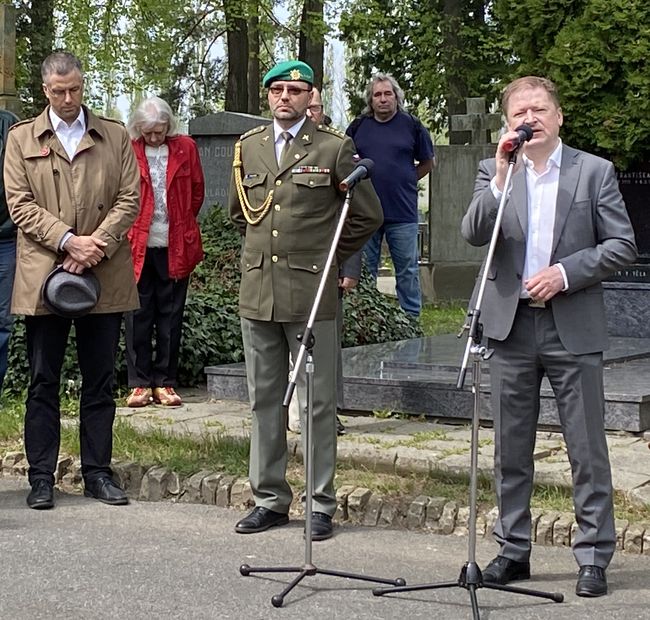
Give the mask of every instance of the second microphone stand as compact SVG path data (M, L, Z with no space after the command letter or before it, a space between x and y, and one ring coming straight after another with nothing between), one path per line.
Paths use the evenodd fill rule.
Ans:
M307 393L307 411L304 431L304 465L306 477L305 502L305 563L301 566L271 567L252 567L247 564L240 565L240 575L247 576L253 573L297 573L296 577L278 594L272 596L271 602L274 607L282 607L285 598L304 578L318 574L399 586L406 584L403 578L389 579L317 567L312 560L312 506L314 482L313 457L314 448L312 435L313 419L314 367L312 352L315 342L313 327L325 285L335 254L338 243L347 214L353 189L348 189L333 239L305 330L301 338L301 346L295 361L293 372L284 397L283 406L288 407L295 389L297 376L304 358L307 354L305 366Z
M472 369L473 373L472 389L473 395L473 406L470 457L470 494L468 528L468 557L460 572L458 579L454 581L400 586L391 588L375 588L372 593L377 597L385 594L459 587L468 591L470 598L474 620L481 620L476 591L483 588L548 599L558 603L564 601L564 596L560 593L547 592L489 582L485 582L476 559L476 541L478 458L478 447L480 412L481 361L489 359L491 353L482 343L482 326L480 322L481 306L488 275L496 246L513 170L516 162L516 149L510 156L508 171L492 235L474 308L469 314L470 320L466 347L456 387L462 390L469 361L470 353L473 357Z

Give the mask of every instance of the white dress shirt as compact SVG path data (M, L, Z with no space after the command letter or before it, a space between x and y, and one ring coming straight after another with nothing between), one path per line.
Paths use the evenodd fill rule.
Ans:
M553 247L553 239L559 179L562 154L562 141L558 138L558 144L549 157L544 171L537 173L534 168L534 163L524 154L522 158L526 176L528 227L526 234L526 254L522 280L521 297L528 298L529 294L524 283L541 270L549 266ZM568 289L568 280L564 267L559 263L555 263L562 275L564 283L563 290ZM494 177L490 185L494 196L497 200L501 199L502 193L496 186Z
M562 154L562 142L558 138L558 145L548 158L545 170L540 173L535 171L533 162L524 154L522 158L526 173L527 200L528 212L528 224L525 262L522 281L522 296L529 296L524 283L541 270L549 266L553 247L553 239L559 178ZM566 274L562 265L556 264L562 273L565 289L567 285Z
M56 135L67 153L70 160L74 158L77 148L82 138L86 131L86 126L84 112L82 107L77 118L69 125L56 114L50 105L49 112L49 117Z
M287 130L281 128L275 119L273 122L275 142L275 148L276 160L279 164L285 141L281 134L285 131L289 132L294 140L302 127L307 117L304 117Z
M85 115L82 107L78 116L70 126L54 112L50 105L49 112L49 116L51 123L56 135L71 161L72 161L81 140L86 131ZM69 238L73 236L72 231L68 231L63 236L59 244L59 248L63 249Z

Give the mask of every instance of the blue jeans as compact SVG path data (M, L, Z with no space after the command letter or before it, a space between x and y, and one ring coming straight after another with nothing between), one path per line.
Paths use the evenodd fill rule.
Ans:
M395 271L397 296L401 307L406 313L418 317L421 310L421 292L419 278L418 251L417 241L418 233L418 223L395 223L393 224L384 224L371 238L365 245L364 250L367 265L372 277L376 279L380 260L382 240L385 234Z
M15 265L16 243L15 239L2 239L0 242L0 390L1 390L7 370L9 341L13 323L13 318L10 312L11 301L14 277Z

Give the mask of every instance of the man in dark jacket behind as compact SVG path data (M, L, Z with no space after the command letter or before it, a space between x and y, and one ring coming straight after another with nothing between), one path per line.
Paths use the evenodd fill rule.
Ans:
M9 215L5 195L4 182L0 175L0 392L2 388L8 365L8 355L9 341L12 329L13 321L10 309L15 267L16 243L16 227ZM0 110L0 169L4 162L4 146L9 128L19 120L13 113L7 110Z

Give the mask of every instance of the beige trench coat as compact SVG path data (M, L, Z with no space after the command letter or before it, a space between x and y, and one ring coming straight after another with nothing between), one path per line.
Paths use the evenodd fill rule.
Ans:
M139 306L129 243L125 236L139 212L139 175L127 130L120 122L96 116L84 107L87 128L72 162L53 131L47 109L38 117L14 125L9 132L6 148L4 171L5 188L10 215L18 227L16 270L11 310L15 314L35 315L48 314L41 302L41 286L47 275L64 256L59 247L62 239L69 230L81 235L96 235L108 244L104 249L105 258L93 269L101 284L100 300L93 313L108 313L132 310Z

